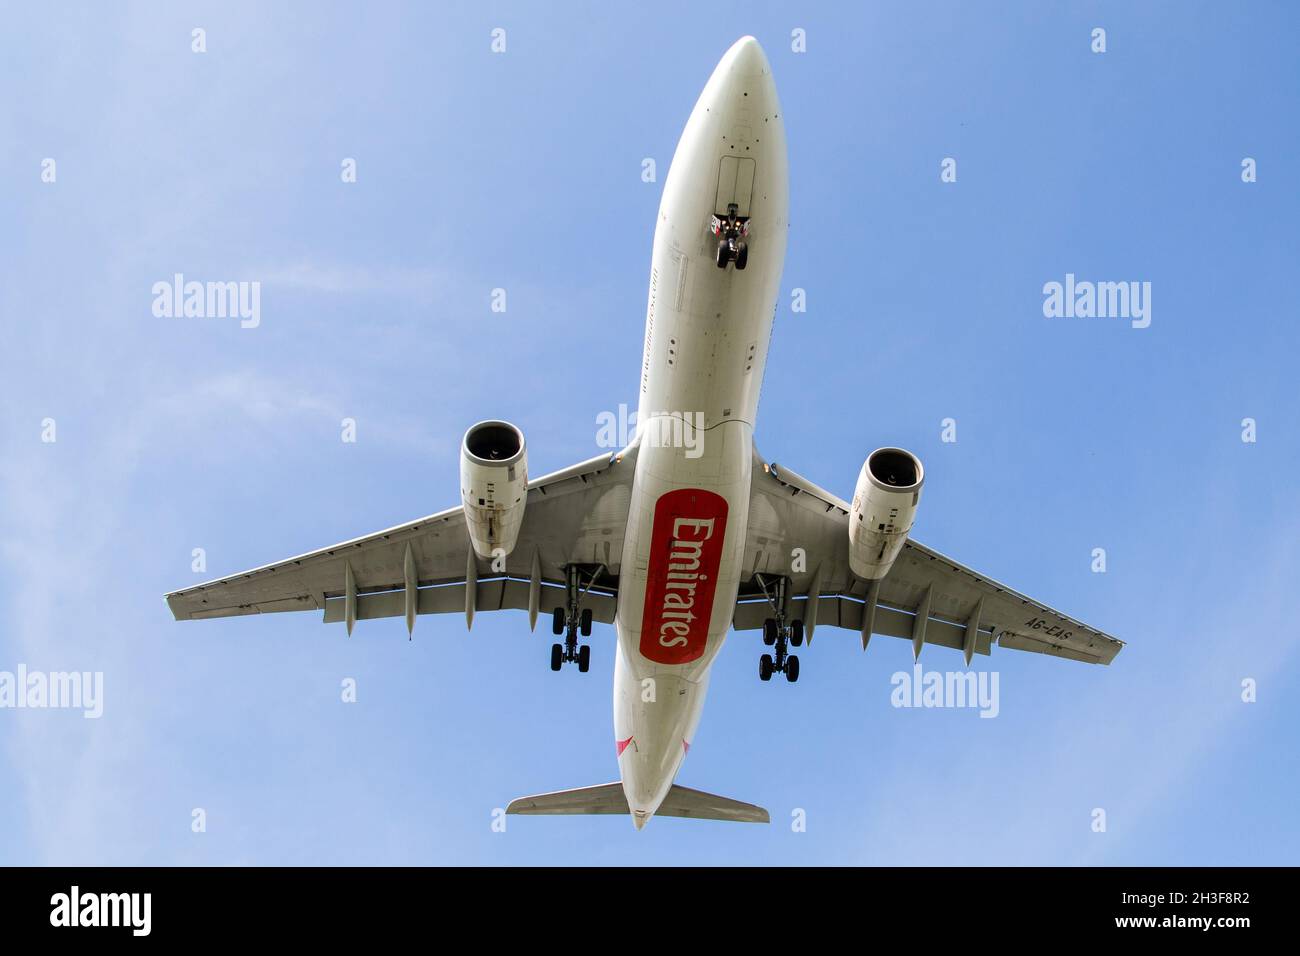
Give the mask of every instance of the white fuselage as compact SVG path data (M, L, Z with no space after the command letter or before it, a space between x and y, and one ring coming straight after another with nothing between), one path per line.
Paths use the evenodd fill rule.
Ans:
M728 50L705 87L681 136L664 188L654 239L637 427L639 447L620 574L614 690L615 735L624 790L638 828L653 815L673 783L699 722L712 664L732 623L748 519L754 424L786 247L788 203L788 168L783 122L770 66L758 42L747 36ZM712 215L725 212L730 201L749 219L747 268L715 265L716 238L709 230Z

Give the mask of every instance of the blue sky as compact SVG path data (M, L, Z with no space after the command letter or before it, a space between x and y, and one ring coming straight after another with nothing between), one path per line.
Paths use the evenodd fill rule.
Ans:
M104 672L104 714L0 709L0 863L800 863L1296 863L1297 540L1297 212L1297 12L1290 4L876 4L851 12L834 6L534 4L365 5L11 4L0 49L0 217L3 404L0 413L0 667ZM977 663L1000 672L1001 715L890 707L890 674L911 668L909 645L879 636L864 655L853 632L820 631L796 685L758 683L756 633L732 635L719 658L702 725L678 782L768 806L772 827L660 819L638 834L626 818L516 819L494 834L490 814L516 796L616 779L611 720L612 628L594 636L592 673L548 671L549 633L529 634L523 614L420 620L411 643L400 621L363 622L351 639L311 614L174 624L162 593L430 513L457 500L457 441L469 422L499 415L525 429L536 475L596 455L596 415L635 402L655 208L680 129L718 57L746 32L765 44L782 98L790 149L791 238L757 432L760 452L846 497L868 450L900 443L925 460L928 483L915 538L1129 642L1109 669L1003 651ZM194 279L262 282L261 323L153 317L151 285L180 272ZM1042 285L1065 277L1152 282L1152 323L1043 317ZM929 648L924 664L955 669L961 657ZM192 548L206 549L208 574L190 572ZM939 182L944 157L958 160L957 183ZM340 442L341 418L357 420L357 443ZM345 677L358 681L358 703L339 702ZM488 311L495 287L508 291L506 314ZM340 182L343 158L357 159L358 182ZM629 226L611 237L598 224L613 213ZM489 52L492 28L506 29L506 53ZM1090 52L1092 28L1106 28L1107 52ZM1241 182L1242 158L1257 160L1258 182ZM658 183L640 181L643 158L658 162ZM806 289L807 313L790 312L792 289ZM206 29L207 53L191 52L192 28ZM1107 549L1107 573L1090 571L1095 547ZM191 833L192 809L207 811L207 832ZM791 52L792 29L806 30L807 53ZM1258 702L1240 700L1244 678L1258 682ZM1245 417L1257 420L1258 441L1240 440ZM56 160L56 182L41 182L42 159Z

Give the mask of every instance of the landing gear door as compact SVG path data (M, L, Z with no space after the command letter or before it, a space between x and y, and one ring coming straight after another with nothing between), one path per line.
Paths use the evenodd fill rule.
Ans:
M719 216L726 216L730 203L735 203L737 207L737 215L742 218L749 218L755 170L755 162L752 158L727 155L720 159L719 176L714 211Z

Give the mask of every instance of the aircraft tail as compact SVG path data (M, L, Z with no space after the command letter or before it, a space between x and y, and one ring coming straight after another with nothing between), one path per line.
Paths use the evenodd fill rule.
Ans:
M630 810L621 782L605 784L518 798L510 803L506 810L507 814L536 815L568 815L629 814ZM770 823L768 811L755 805L674 784L654 814L663 816L759 823ZM644 818L633 818L639 830L645 823Z

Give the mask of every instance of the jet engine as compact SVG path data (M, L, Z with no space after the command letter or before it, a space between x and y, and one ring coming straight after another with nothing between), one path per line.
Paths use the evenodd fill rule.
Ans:
M465 434L462 446L460 469L462 501L470 539L475 552L484 559L491 559L498 550L508 555L515 547L524 516L527 494L527 459L525 439L520 429L505 421L485 421L473 425Z
M865 461L857 481L850 511L849 539L849 563L854 574L865 580L877 580L886 576L900 553L913 524L924 478L923 468L919 459L905 449L885 447L872 452Z

